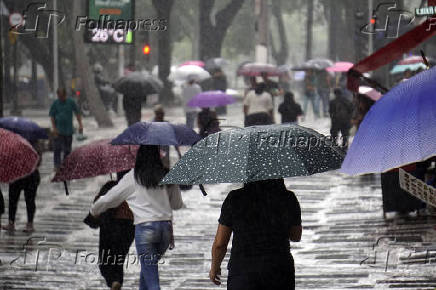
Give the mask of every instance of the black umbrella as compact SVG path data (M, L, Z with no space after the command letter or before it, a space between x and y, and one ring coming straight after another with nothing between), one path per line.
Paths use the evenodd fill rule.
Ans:
M113 86L116 91L124 95L135 97L142 97L146 95L159 93L162 86L160 81L150 76L148 76L140 72L133 72L125 76L121 77L115 82Z

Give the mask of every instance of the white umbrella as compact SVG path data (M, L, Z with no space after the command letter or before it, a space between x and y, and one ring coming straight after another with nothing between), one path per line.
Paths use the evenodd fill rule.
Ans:
M183 65L185 66L178 67L170 74L169 79L173 81L185 81L189 78L187 77L192 77L199 81L206 79L210 77L210 75L207 71L200 67L195 65Z

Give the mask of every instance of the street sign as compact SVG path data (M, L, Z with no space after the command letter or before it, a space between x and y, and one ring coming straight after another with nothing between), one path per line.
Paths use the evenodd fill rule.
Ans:
M23 14L17 13L16 12L9 15L9 23L11 27L14 27L19 25L23 23L24 19L22 15Z
M88 21L89 27L85 31L85 42L90 43L113 44L134 44L134 35L133 31L129 29L129 22L134 20L134 14L135 0L88 0Z

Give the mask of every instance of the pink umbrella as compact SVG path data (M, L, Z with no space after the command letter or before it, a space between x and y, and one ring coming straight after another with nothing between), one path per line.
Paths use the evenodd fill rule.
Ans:
M180 67L182 66L189 65L193 65L201 67L204 67L205 65L206 64L202 61L196 60L189 60L191 61L187 61L181 64Z
M124 145L118 146L110 145L111 139L105 139L96 141L78 148L68 155L53 179L52 182L57 182L75 179L87 178L128 170L135 166L136 154L139 146Z
M10 183L30 174L36 169L39 160L39 156L30 143L20 136L5 129L0 129L0 182L5 183Z
M275 76L279 76L285 74L285 72L284 72L276 66L271 64L259 63L247 63L240 67L238 71L237 70L237 75L241 76L260 76L263 74L261 73L265 73L270 77Z
M371 99L375 101L378 101L382 96L382 94L376 90L370 87L364 86L360 86L359 89L359 93L362 94L366 95Z
M346 72L355 64L348 62L337 62L332 66L327 68L326 70L330 72Z

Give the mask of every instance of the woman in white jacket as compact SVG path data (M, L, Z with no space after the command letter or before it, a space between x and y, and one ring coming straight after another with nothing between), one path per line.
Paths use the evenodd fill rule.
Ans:
M129 171L107 194L103 196L94 203L90 211L91 215L97 216L109 209L119 206L123 201L127 202L134 215L135 233L135 242L137 250L137 254L141 264L140 283L139 290L153 290L160 289L159 283L158 262L169 246L172 238L172 210L182 208L183 204L179 187L175 185L165 186L159 186L159 182L164 176L166 171L160 158L158 146L141 145L138 151L136 159L135 168Z

